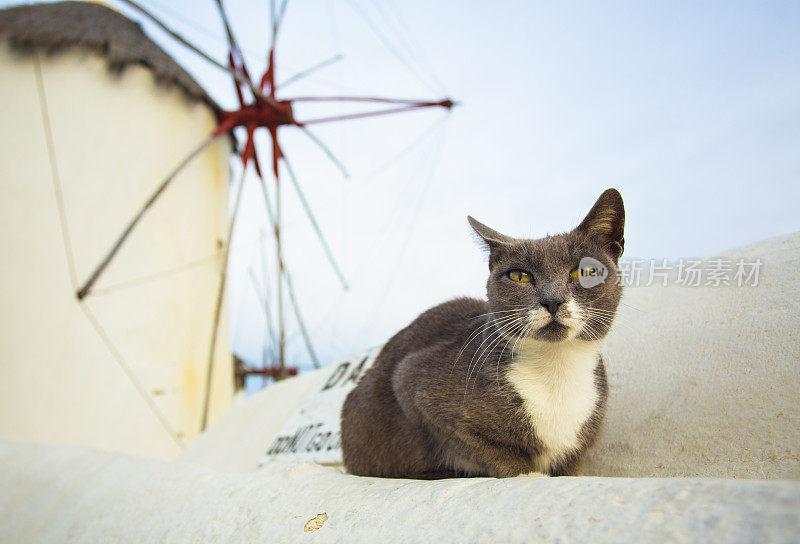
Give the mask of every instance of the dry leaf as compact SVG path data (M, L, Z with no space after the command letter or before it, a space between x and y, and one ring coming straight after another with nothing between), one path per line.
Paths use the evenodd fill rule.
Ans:
M304 532L313 532L319 529L323 526L325 522L328 518L327 513L321 513L307 521L304 527Z

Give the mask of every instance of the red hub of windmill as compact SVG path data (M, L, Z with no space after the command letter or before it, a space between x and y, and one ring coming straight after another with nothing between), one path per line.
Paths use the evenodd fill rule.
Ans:
M313 124L376 116L433 107L440 107L450 110L455 104L450 98L433 102L421 100L397 99L374 97L335 96L331 97L303 97L291 99L277 99L275 80L275 46L273 42L269 52L267 68L260 80L258 88L253 84L241 53L229 32L229 65L232 71L239 76L234 81L236 92L240 107L236 110L223 112L220 117L219 124L214 134L216 136L232 131L237 127L244 127L247 132L247 139L240 153L243 167L253 160L256 171L263 183L263 178L255 146L254 137L256 128L266 128L271 136L273 157L272 164L276 182L279 178L278 164L283 155L277 137L278 128L282 126L295 126L303 128ZM371 102L398 105L393 108L299 121L294 118L293 103L302 101L333 102ZM245 93L248 88L253 96L252 102L245 103Z

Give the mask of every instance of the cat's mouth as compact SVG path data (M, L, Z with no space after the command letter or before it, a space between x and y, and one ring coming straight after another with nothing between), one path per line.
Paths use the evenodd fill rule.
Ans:
M543 308L538 308L528 312L528 326L524 331L524 335L535 340L557 342L573 338L580 330L582 326L581 318L574 302L570 301L560 307L555 313L551 313Z
M570 336L571 327L568 326L561 323L554 317L550 322L532 332L531 336L536 339L551 342L558 342L566 339Z
M531 326L527 331L525 335L536 340L551 342L558 342L569 339L575 336L580 327L580 321L566 308L563 310L553 315L545 311L537 311L529 313L529 318Z

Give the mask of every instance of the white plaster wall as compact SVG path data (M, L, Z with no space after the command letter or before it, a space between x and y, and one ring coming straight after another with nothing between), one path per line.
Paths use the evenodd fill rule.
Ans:
M2 319L0 326L0 437L17 441L83 445L166 458L172 457L198 433L221 253L219 244L227 227L228 143L220 139L183 171L145 216L81 308L74 295L135 213L165 176L214 129L214 116L205 105L188 103L178 89L158 86L148 69L130 66L120 77L111 75L101 57L76 50L51 57L39 55L67 232L62 231L53 172L49 157L33 56L17 56L0 43L0 182L3 196L0 200L0 304ZM230 409L233 385L225 316L220 322L212 390L212 422ZM162 413L165 425L154 415Z

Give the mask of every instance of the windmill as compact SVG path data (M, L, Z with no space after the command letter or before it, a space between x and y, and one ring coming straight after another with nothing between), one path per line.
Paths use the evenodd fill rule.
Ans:
M246 131L245 141L237 153L243 165L242 176L251 164L259 178L269 223L274 233L277 265L276 286L278 329L277 339L278 365L269 372L277 379L285 378L287 371L285 357L284 286L294 309L307 346L311 352L310 339L301 318L290 276L284 262L281 241L281 165L296 189L302 205L331 265L345 290L347 283L314 216L292 167L279 142L279 131L287 126L300 130L313 140L344 173L344 168L327 147L310 129L313 125L397 114L421 109L438 108L449 110L456 104L450 99L431 100L361 96L304 96L291 98L278 96L279 87L276 82L276 43L289 0L283 0L278 7L271 1L271 37L267 58L267 66L260 78L254 80L251 76L221 0L215 0L228 42L228 60L226 65L215 59L171 28L141 4L131 0L119 0L157 25L179 43L231 76L235 87L239 108L221 113L217 128L166 177L142 206L76 293L79 301L90 294L94 285L123 246L127 238L151 206L155 204L179 172L198 154L219 137L241 127ZM227 273L227 257L241 199L243 183L239 183L224 249L223 267L220 275L215 308L214 323L206 374L205 398L201 430L207 426L212 365ZM306 119L295 118L293 105L304 102L337 102L377 104L380 108L367 111ZM271 151L271 170L275 185L275 201L273 206L266 187L266 181L256 148L256 135L262 131L268 135ZM316 66L294 77L300 77L320 68Z
M7 257L0 269L0 301L6 317L0 339L6 361L0 369L0 435L5 439L53 444L76 444L170 459L199 433L211 324L229 212L231 137L219 138L182 169L130 237L88 297L78 300L75 293L162 177L171 172L203 135L215 130L221 109L202 87L134 21L103 5L85 2L60 2L17 6L0 10L0 88L4 123L0 138L2 200L0 250ZM212 381L210 420L221 418L230 408L234 392L226 320L221 318Z

